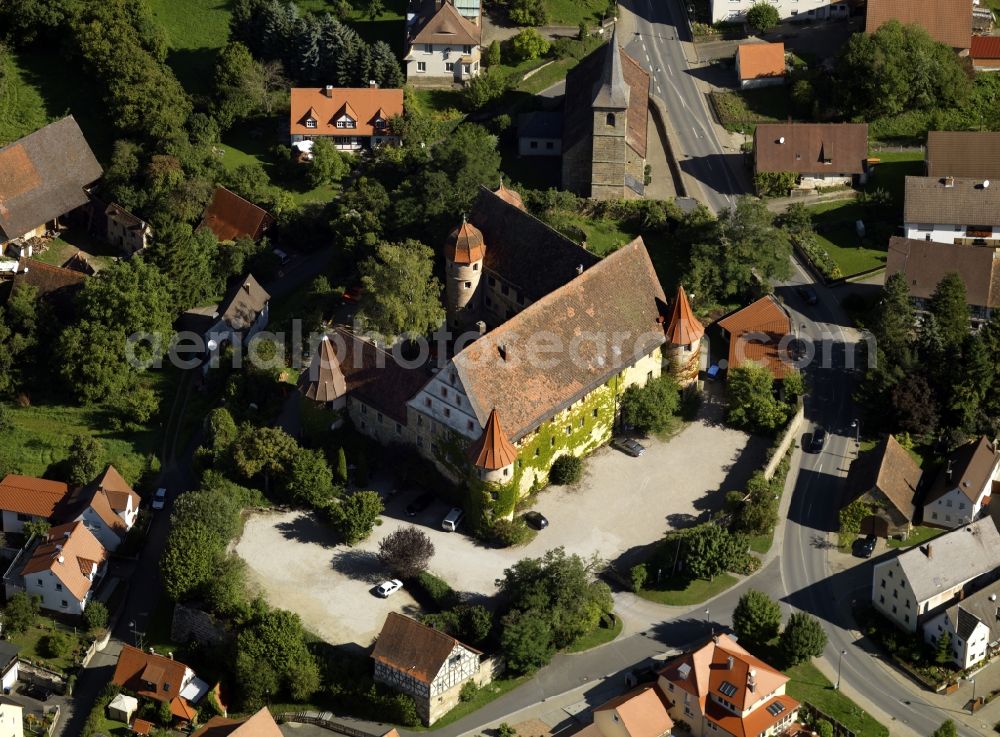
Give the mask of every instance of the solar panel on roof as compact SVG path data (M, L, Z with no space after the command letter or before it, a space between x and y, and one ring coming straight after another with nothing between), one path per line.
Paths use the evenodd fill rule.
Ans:
M777 716L785 710L785 706L780 702L776 702L767 707L767 712L773 716Z
M727 697L731 697L735 695L737 691L737 687L728 681L725 681L720 685L719 690L720 692Z

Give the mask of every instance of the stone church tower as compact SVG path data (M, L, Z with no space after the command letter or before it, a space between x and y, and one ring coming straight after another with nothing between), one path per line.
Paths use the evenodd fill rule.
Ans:
M463 218L463 222L451 233L446 241L444 252L446 275L445 283L447 324L450 329L459 329L471 327L478 319L480 296L480 285L486 248L482 232Z
M599 77L594 84L592 101L593 131L592 142L590 196L595 199L613 199L622 197L622 185L626 172L626 138L630 90L624 79L621 54L617 37L617 26L615 26Z

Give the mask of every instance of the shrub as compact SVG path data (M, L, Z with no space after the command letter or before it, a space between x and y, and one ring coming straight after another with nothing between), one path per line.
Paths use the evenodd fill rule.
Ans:
M486 62L486 67L498 66L501 62L501 50L499 42L497 40L493 40L487 49Z
M523 61L531 59L536 59L546 54L550 48L550 42L542 36L534 28L528 28L519 32L511 41L511 48L515 56L518 61Z
M544 25L547 20L547 15L545 7L542 0L511 0L509 6L509 18L515 25L522 26L537 26Z
M523 544L529 541L531 535L531 531L527 525L523 518L518 517L513 520L499 519L494 521L490 528L490 538L497 544L503 547L511 547Z
M832 724L826 720L819 720L815 725L816 733L821 737L834 737L834 730Z
M766 32L780 23L780 17L777 8L773 5L767 2L757 2L747 12L746 17L747 23L754 29L760 33Z
M553 463L549 475L549 479L551 483L559 485L569 485L577 483L582 478L583 468L583 458L569 454L560 455Z
M632 567L630 571L631 585L633 592L637 593L642 589L648 578L648 569L645 563L641 563Z
M814 234L810 233L790 234L790 241L801 250L813 265L826 279L831 280L841 278L843 274L840 268L826 250L818 243Z
M476 696L479 690L479 686L473 681L469 681L464 684L460 690L459 697L460 701L465 702L473 700Z
M107 607L102 603L98 601L92 601L87 606L84 612L83 617L89 631L94 632L101 630L107 627L109 618Z
M667 373L647 381L644 386L635 385L629 386L623 393L620 406L622 421L644 434L662 432L668 429L679 406L679 388L675 380Z
M389 567L392 572L402 578L412 578L425 570L430 559L434 554L434 546L429 537L425 532L415 527L412 526L398 529L388 535L379 542L379 560L384 564Z
M518 733L516 729L507 723L503 722L498 726L497 731L497 737L517 737Z
M797 175L793 172L759 172L754 175L754 185L758 194L763 197L784 197L788 196L789 190L796 185Z
M55 658L61 658L69 655L72 649L72 643L69 637L63 632L56 631L44 637L41 643L41 650L46 657Z
M478 111L503 95L508 88L509 82L507 76L494 67L490 67L467 83L462 92L465 103L472 111Z
M426 594L439 609L448 609L454 606L458 602L458 597L456 593L447 582L431 573L424 571L419 574L416 578L416 584L423 589Z

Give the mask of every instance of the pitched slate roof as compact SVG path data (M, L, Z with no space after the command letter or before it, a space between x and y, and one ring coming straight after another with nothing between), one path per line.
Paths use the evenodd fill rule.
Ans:
M783 42L775 43L746 43L738 45L736 54L738 62L739 75L740 81L786 76L785 53Z
M48 570L54 574L77 600L82 600L91 589L92 583L88 576L94 564L99 565L107 558L107 552L94 535L79 521L50 528L45 539L36 547L31 556L22 569L23 576Z
M886 277L899 273L903 274L911 296L923 299L929 299L944 276L957 272L965 285L968 305L995 308L1000 306L1000 249L977 246L960 246L894 236L889 241L886 269Z
M972 3L965 0L867 0L865 32L871 33L890 20L896 20L903 24L917 24L924 28L934 40L956 49L964 49L969 47L972 33Z
M120 536L124 536L128 529L125 520L118 514L127 510L130 498L132 509L138 509L141 499L113 466L109 465L105 471L87 485L77 490L67 502L67 507L71 515L79 515L88 507L92 508L105 524Z
M995 583L981 589L948 608L947 613L953 624L957 624L956 631L963 642L967 642L977 623L982 622L989 630L988 642L992 642L1000 637L1000 603L1000 583Z
M1000 178L1000 132L986 131L928 131L926 158L928 176L938 178L946 176L959 177L970 177L979 179ZM1000 48L1000 37L996 37L997 44Z
M483 233L486 250L484 266L510 283L529 300L536 301L575 278L578 267L589 268L600 259L523 209L485 187L481 187L467 220Z
M728 361L728 368L737 367L749 361L767 366L776 379L782 379L794 369L784 360L780 350L780 341L792 332L789 316L772 295L767 295L748 306L731 314L718 322L719 326L730 334Z
M200 729L193 733L191 737L282 737L282 733L267 708L265 706L251 716L240 719L230 719L219 716L212 717Z
M949 224L991 226L1000 225L1000 182L992 183L987 188L980 178L948 178L905 176L904 223Z
M850 466L846 487L845 506L874 489L878 489L900 513L906 519L912 521L914 517L914 497L923 472L906 450L900 445L892 435L888 435L873 449L860 455Z
M408 32L410 43L453 45L459 47L467 45L478 46L481 42L482 28L461 15L450 1L446 0L437 7L436 0L428 0L421 7L419 15Z
M164 702L170 702L178 698L187 668L184 663L156 654L144 652L124 643L112 679L112 683L123 687L141 696Z
M318 402L332 402L344 396L347 392L346 380L337 359L333 345L327 336L323 336L317 354L310 364L308 370L303 372L300 376L300 384L306 397Z
M72 115L67 116L0 149L0 241L16 238L51 220L87 203L88 197L84 189L98 180L103 172Z
M516 442L553 415L618 374L621 370L666 342L661 320L665 310L665 297L641 238L636 239L586 270L570 282L539 299L495 329L473 342L452 359L480 425L485 427L490 411L496 408L512 441ZM541 337L554 350L538 355L537 344Z
M912 548L899 555L896 559L918 602L926 600L943 591L991 572L1000 567L1000 535L993 520L988 517L944 534L923 545Z
M223 187L217 187L198 227L209 229L220 242L233 241L241 237L248 237L255 240L259 239L265 230L274 223L274 218L266 211Z
M622 64L622 54L617 35L617 24L615 24L600 67L600 75L594 83L591 103L593 107L620 109L626 109L629 104L630 90L625 82Z
M670 319L667 328L666 334L668 342L674 345L688 345L699 341L704 334L704 328L700 321L694 316L685 292L683 286L679 286L677 294L673 302Z
M256 280L253 276L248 274L242 282L230 288L220 304L220 318L233 329L239 331L249 328L255 321L270 299L270 295Z
M987 437L983 436L977 440L968 442L951 453L946 462L937 475L924 500L925 504L932 503L950 491L957 488L973 502L978 501L978 495L986 485L1000 459L1000 455Z
M40 517L47 519L52 517L57 508L69 497L71 489L66 483L12 474L8 474L0 483L0 510Z
M446 260L462 265L469 265L484 258L485 252L484 238L482 232L463 217L463 222L450 233L445 242L444 256Z
M501 469L514 463L517 458L517 450L509 441L501 425L498 413L494 407L490 414L482 434L469 448L469 455L474 465L480 468L491 471Z
M755 172L792 172L802 174L836 173L851 174L862 174L865 170L865 164L868 154L868 125L863 123L775 123L757 125L754 134L754 150Z
M290 100L290 133L310 136L325 135L362 136L383 135L387 133L386 128L376 129L375 122L379 117L387 123L391 117L402 115L404 109L403 90L387 88L333 88L328 97L324 88L292 88ZM356 128L336 128L336 120L346 114L356 122ZM305 122L311 116L316 122L316 128L308 128Z
M595 708L594 712L614 710L626 731L628 737L662 737L670 734L673 727L673 721L670 717L663 699L654 685L650 684L640 687L610 700Z
M430 684L439 672L456 646L460 645L475 654L480 652L444 633L396 612L390 612L387 616L382 629L377 638L371 657L375 660L394 669L405 673L422 683Z

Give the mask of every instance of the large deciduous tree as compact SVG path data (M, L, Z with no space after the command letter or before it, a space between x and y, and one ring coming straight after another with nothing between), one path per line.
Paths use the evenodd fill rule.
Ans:
M781 625L782 617L779 605L764 593L751 589L741 596L733 613L733 628L741 642L753 646L758 646L767 644L778 635Z
M106 460L106 452L102 442L97 438L87 435L78 435L73 439L70 449L68 461L69 483L75 486L82 486L93 481L104 468Z
M643 434L662 432L668 428L679 406L679 387L672 377L665 373L660 376L649 380L643 386L635 385L629 386L623 394L620 404L621 419L625 423L634 427Z
M774 396L773 376L768 368L749 361L740 366L728 369L727 381L728 403L728 421L736 426L747 428L753 431L773 431L782 425L788 417L789 407Z
M364 293L361 303L361 312L370 327L386 336L424 335L436 328L445 317L440 300L441 285L434 273L434 258L432 249L417 241L408 240L403 243L383 243L376 247L375 256L365 260L360 267L361 277Z
M818 620L809 614L802 612L796 612L791 614L785 628L780 637L780 649L790 666L794 665L822 655L827 642L827 636Z

